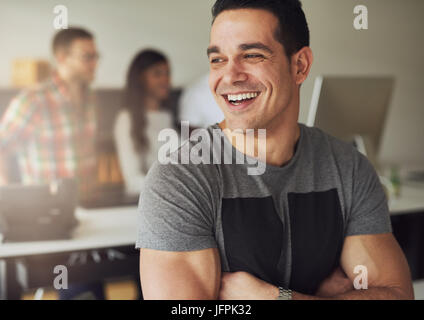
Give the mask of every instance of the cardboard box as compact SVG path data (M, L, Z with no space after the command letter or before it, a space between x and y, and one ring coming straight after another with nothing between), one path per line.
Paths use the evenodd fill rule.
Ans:
M24 87L28 87L43 81L50 75L51 70L49 62L44 60L34 59L15 59L12 63L12 86L21 88Z

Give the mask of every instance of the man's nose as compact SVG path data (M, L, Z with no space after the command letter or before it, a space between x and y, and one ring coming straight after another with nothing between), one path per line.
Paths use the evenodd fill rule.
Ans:
M225 68L224 73L225 71L224 77L225 81L229 84L233 84L237 82L243 82L247 80L248 78L247 74L243 68L240 64L234 61L232 61L227 64L226 70Z

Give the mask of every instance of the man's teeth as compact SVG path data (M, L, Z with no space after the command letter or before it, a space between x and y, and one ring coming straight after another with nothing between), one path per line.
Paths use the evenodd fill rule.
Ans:
M228 100L231 102L235 101L235 102L254 98L258 96L258 93L256 92L251 92L253 93L248 93L233 95L229 94L228 96Z

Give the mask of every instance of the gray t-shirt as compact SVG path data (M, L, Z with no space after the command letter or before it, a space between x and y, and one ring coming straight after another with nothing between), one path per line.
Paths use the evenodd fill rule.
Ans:
M138 233L136 247L170 251L191 251L209 248L219 248L222 270L227 272L246 271L270 283L308 294L314 294L319 284L339 265L344 238L351 235L387 233L392 231L386 197L375 171L370 162L351 145L337 139L316 128L310 128L300 124L300 135L293 158L283 167L267 165L263 175L249 175L247 169L252 166L248 160L243 164L236 164L236 158L244 155L234 148L216 124L206 129L210 139L223 140L222 154L230 152L231 164L169 164L155 163L148 173L141 193L138 212ZM171 155L177 160L184 146ZM190 149L197 143L186 141ZM211 148L218 147L215 142Z

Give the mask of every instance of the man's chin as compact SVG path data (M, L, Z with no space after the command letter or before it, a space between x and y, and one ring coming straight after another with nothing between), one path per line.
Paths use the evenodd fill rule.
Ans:
M254 121L250 120L234 119L230 119L226 118L226 127L232 131L237 130L242 130L244 131L248 129L258 129L258 124Z
M79 85L84 86L89 86L94 80L94 78L84 77L76 77L72 80L78 83Z
M81 77L81 81L86 82L84 83L89 84L93 82L94 82L95 78L95 74L94 73L92 74L86 74Z

